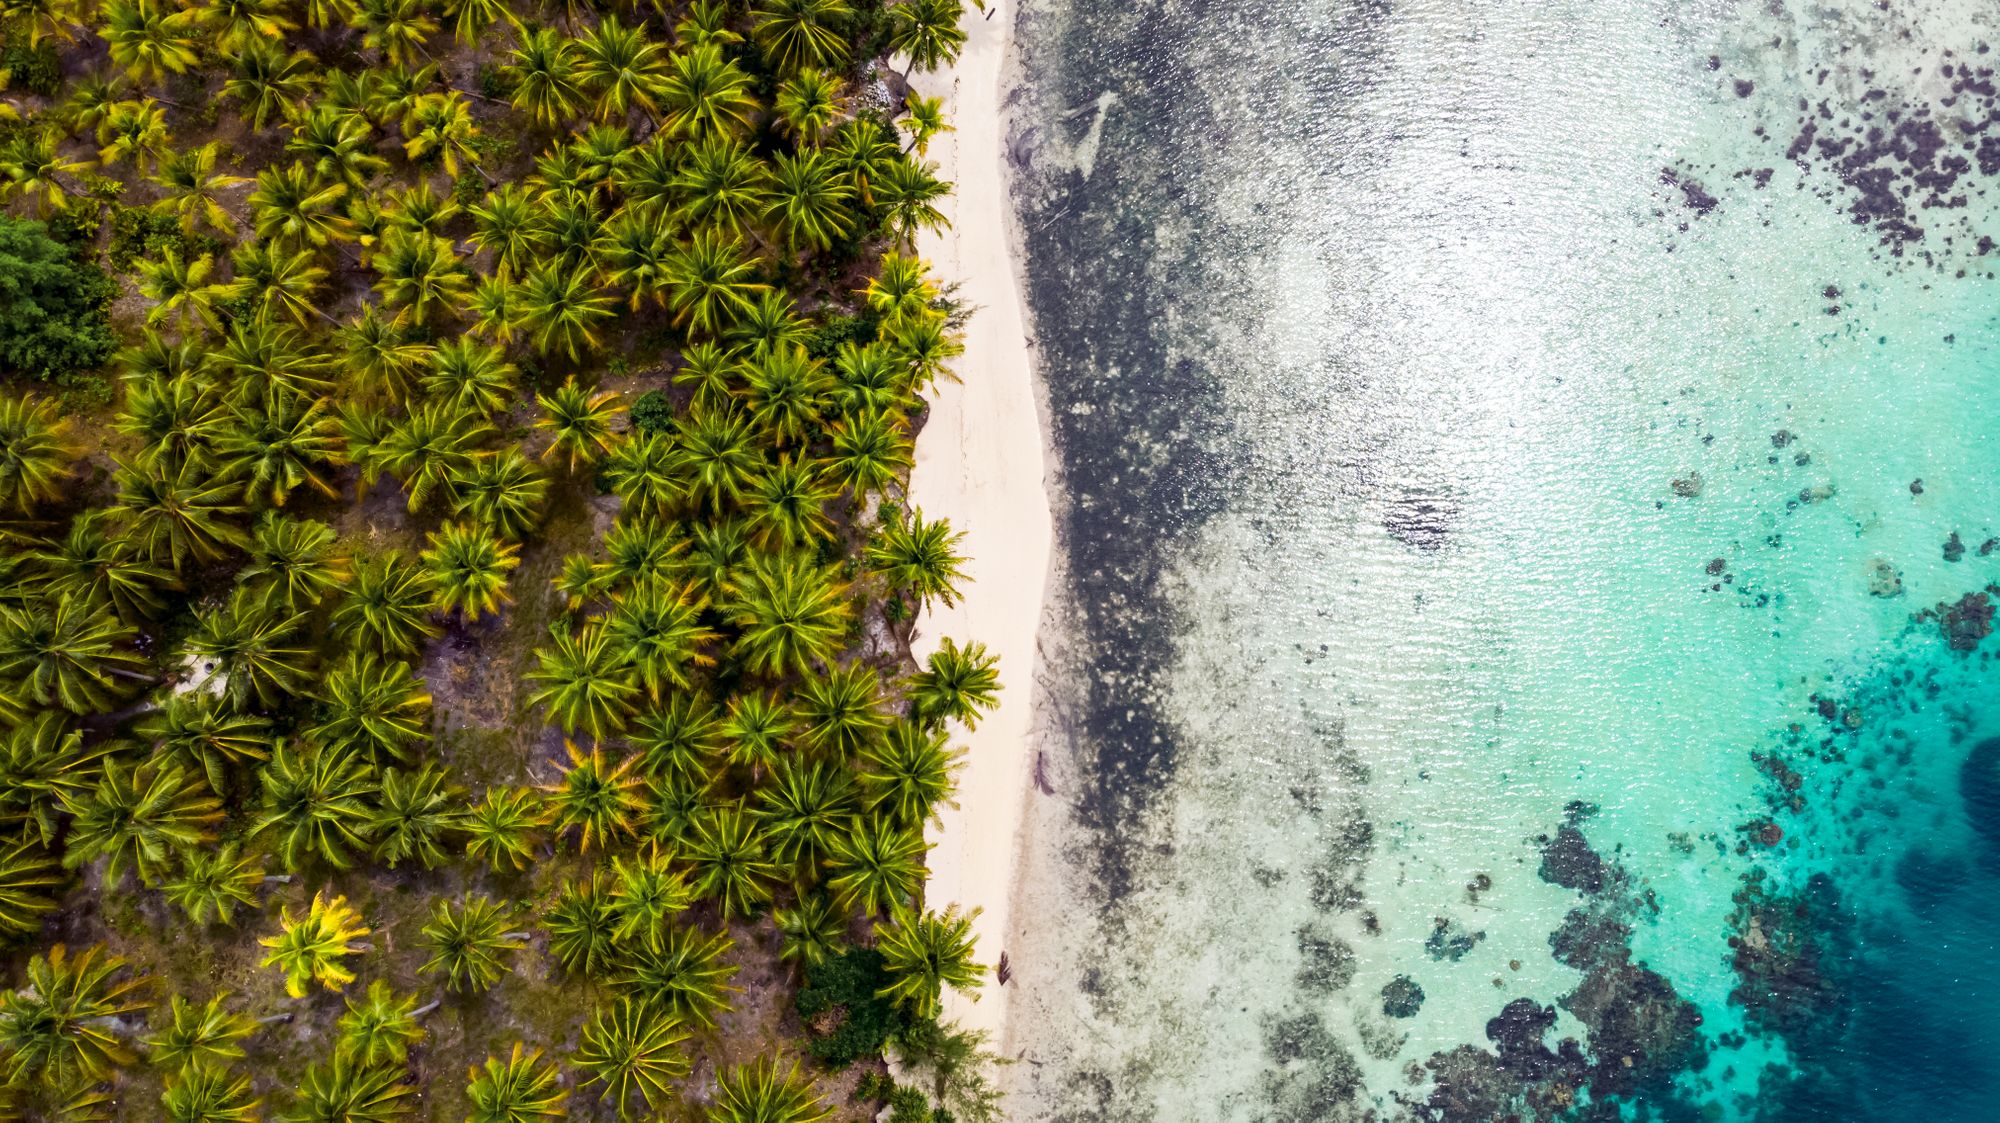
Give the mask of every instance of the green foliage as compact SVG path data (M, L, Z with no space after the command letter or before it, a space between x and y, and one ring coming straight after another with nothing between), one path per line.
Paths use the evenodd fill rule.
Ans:
M57 93L62 83L61 60L52 43L46 41L33 45L11 35L4 48L0 50L0 68L8 72L12 83L33 94L44 97L51 97Z
M888 1040L908 1025L905 1014L896 1003L878 993L891 982L882 954L874 949L855 947L831 959L808 973L806 985L799 989L794 1008L814 1033L807 1046L814 1057L831 1067L842 1068L858 1060L879 1056Z
M674 431L675 411L670 400L662 391L656 389L647 391L633 402L629 411L633 426L648 432L665 434Z
M98 266L78 259L71 250L50 237L43 223L0 216L0 374L25 376L50 382L102 365L117 348L108 315L108 306L118 290Z

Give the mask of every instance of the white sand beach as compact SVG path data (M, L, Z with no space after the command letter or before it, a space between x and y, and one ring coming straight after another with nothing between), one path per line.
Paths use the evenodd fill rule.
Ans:
M945 636L982 642L1000 658L1002 706L957 742L969 749L959 779L958 804L931 833L929 903L940 911L949 903L982 910L976 922L981 961L996 964L1008 930L1019 833L1032 774L1031 723L1037 628L1049 566L1052 526L1044 484L1045 438L1029 355L1003 154L1002 90L1015 14L1013 0L993 0L986 14L967 9L968 42L955 68L913 78L921 93L944 97L954 131L933 139L928 153L957 190L942 208L953 223L947 234L920 237L918 250L973 310L958 371L961 382L937 387L930 418L918 441L910 494L913 505L963 531L970 581L957 607L936 606L920 622L915 654L924 659ZM992 1032L994 1045L1004 1047L1009 993L990 976L977 1002L947 992L945 1018Z

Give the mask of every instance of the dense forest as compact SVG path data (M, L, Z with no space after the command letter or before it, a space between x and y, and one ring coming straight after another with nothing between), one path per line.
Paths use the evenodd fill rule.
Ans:
M968 916L925 897L925 826L953 796L954 736L997 702L995 661L969 636L912 659L915 619L964 581L955 532L901 501L928 389L950 374L964 312L913 253L948 188L924 153L948 121L906 76L950 64L963 44L961 0L569 0L546 7L492 0L0 0L0 832L0 1119L227 1121L654 1119L789 1123L835 1118L976 1123L998 1117L984 1038L938 1022L943 991L981 985Z

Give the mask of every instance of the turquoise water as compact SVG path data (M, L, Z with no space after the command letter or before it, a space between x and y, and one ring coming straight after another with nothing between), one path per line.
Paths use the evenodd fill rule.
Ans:
M1982 5L1497 3L1029 5L1020 30L1028 94L1016 119L1032 303L1061 464L1067 570L1047 622L1046 734L1058 791L1034 809L1029 917L1017 937L1016 1089L1026 1118L1248 1120L1539 1117L2000 1119L2000 985L1992 982L2000 866L1976 825L2000 828L1973 746L2000 733L1990 641L1955 652L1931 610L2000 579L2000 447L1989 435L2000 399L1996 285L1976 237L2000 226L1972 149L1985 105L1941 70L1978 65L1994 13ZM1835 156L1788 161L1805 97L1823 133L1934 118L1970 163L1939 203L1888 218ZM1518 998L1555 1013L1533 1048L1480 1067L1474 1096L1459 1047L1496 1048L1491 1021ZM1604 872L1594 893L1543 865L1545 842L1573 821ZM1630 929L1593 946L1600 972L1550 942L1572 911ZM1421 1008L1390 1017L1382 990L1401 976L1422 987Z

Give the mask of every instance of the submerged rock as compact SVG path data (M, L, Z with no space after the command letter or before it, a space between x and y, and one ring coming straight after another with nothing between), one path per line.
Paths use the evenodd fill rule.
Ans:
M1965 554L1966 548L1958 531L1954 530L1943 545L1942 552L1944 560L1955 563L1961 561Z
M1883 598L1891 598L1901 595L1904 590L1903 581L1899 570L1887 558L1876 556L1867 561L1867 582L1870 595Z
M1439 916L1434 922L1434 929L1425 941L1425 950L1435 960L1456 962L1473 949L1487 935L1482 931L1468 931L1460 922Z
M1544 881L1588 894L1600 893L1604 884L1604 865L1602 859L1591 848L1581 831L1566 823L1543 846L1539 875Z
M1995 610L1988 595L1983 592L1967 593L1958 602L1942 607L1941 626L1950 648L1957 651L1973 651L1990 634Z
M1425 995L1420 985L1406 975L1398 975L1383 986L1381 990L1383 1013L1392 1018L1405 1018L1415 1016L1421 1009L1425 999Z
M1705 483L1700 473L1696 471L1684 476L1673 479L1670 484L1671 490L1677 497L1690 498L1700 495Z

